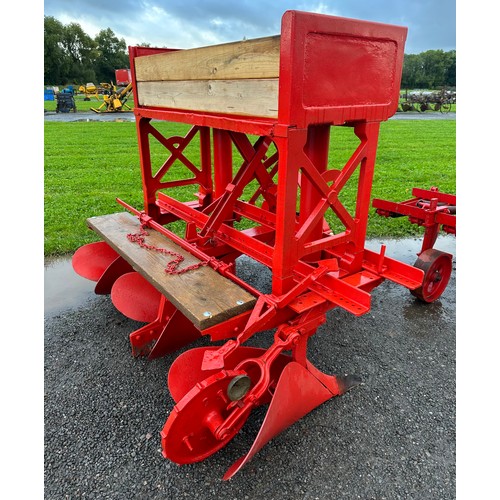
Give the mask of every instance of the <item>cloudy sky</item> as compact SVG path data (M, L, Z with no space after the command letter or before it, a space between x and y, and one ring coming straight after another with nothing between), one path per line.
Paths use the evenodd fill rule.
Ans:
M456 13L455 0L259 0L120 0L116 1L86 0L81 2L73 0L44 0L44 14L56 18L64 24L77 22L87 34L93 37L102 29L110 28L120 38L124 38L128 46L147 43L153 46L179 48L189 48L272 35L279 33L281 16L285 10L301 10L407 26L409 30L405 53L417 53L432 49L452 50L456 48Z

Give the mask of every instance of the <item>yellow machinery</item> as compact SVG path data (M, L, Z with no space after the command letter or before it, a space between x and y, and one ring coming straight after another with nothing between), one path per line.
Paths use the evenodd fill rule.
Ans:
M84 99L85 101L89 101L91 97L95 97L98 101L99 99L98 89L94 83L90 82L88 83L80 86L78 90L80 94L81 93L85 95Z
M96 91L100 94L105 94L112 90L113 88L113 87L112 83L101 82L98 87Z
M122 88L116 88L114 85L112 90L109 95L104 94L102 97L104 102L97 108L90 108L93 112L100 113L125 112L132 111L132 108L126 104L126 100L127 101L132 91L132 85L130 82L126 87Z

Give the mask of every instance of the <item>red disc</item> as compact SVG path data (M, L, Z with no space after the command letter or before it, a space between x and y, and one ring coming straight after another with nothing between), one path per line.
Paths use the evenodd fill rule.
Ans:
M76 273L89 280L97 282L110 264L119 256L106 242L101 241L99 242L87 244L79 248L72 257L72 266Z
M168 374L168 385L171 395L176 403L180 401L185 394L198 383L219 371L218 369L210 370L203 370L202 367L204 356L207 351L217 350L218 347L209 346L190 349L178 356L170 366ZM224 370L233 370L241 362L250 358L260 358L266 351L266 349L247 346L240 346L225 359ZM291 359L291 357L281 353L271 365L271 380L277 381L281 372L284 367ZM259 404L264 404L270 401L270 395L267 391ZM254 382L258 382L258 378Z
M233 378L244 373L240 371L227 371L223 370L211 376L199 383L189 391L173 409L161 432L163 456L178 464L186 464L202 461L222 448L238 433L248 417L248 413L235 424L221 439L217 439L214 433L217 428L230 414L235 408L227 409L231 401L227 394L228 387Z
M111 291L111 299L115 307L124 315L136 321L149 323L155 320L157 316L161 297L160 292L155 288L144 278L137 272L125 273L117 279L113 285Z

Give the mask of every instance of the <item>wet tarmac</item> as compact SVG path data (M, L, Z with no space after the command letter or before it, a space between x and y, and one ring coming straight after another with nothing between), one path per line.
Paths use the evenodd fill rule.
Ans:
M80 112L58 113L49 111L44 113L44 121L67 122L99 122L103 121L120 122L135 122L135 116L133 112L103 113L96 113L91 111L85 112Z
M89 110L88 112L65 113L47 112L44 113L44 121L71 122L92 122L101 121L128 122L130 121L135 122L135 116L133 112L113 113L102 113L98 114ZM398 112L389 120L456 120L456 113L427 112L423 113L417 112Z
M95 283L81 277L74 272L71 263L71 256L59 257L45 259L44 282L44 309L46 318L50 318L62 312L79 307L96 298L94 291ZM387 248L386 255L401 261L413 264L417 253L421 248L421 239L411 238L405 239L371 240L366 242L366 247L375 251L379 251L381 245L385 244ZM455 237L442 237L439 241L438 249L454 254L455 248ZM252 262L248 259L248 265L252 267Z
M281 499L446 500L455 498L456 457L455 432L456 258L449 285L440 299L427 306L417 301L404 287L386 281L372 292L371 310L360 318L339 309L328 312L327 321L309 341L308 359L326 373L356 373L363 383L343 396L327 401L272 440L228 483L220 479L232 463L248 451L264 417L264 407L254 411L238 435L225 448L200 463L178 466L162 457L159 434L174 404L167 387L168 368L182 350L154 361L131 357L128 334L142 325L128 319L114 308L109 297L93 295L93 283L76 276L67 257L45 262L45 499L141 499L187 498L209 500ZM377 240L367 241L367 247L376 251L385 243L387 255L412 265L421 246L421 239ZM243 256L240 268L243 277L259 289L269 276ZM434 248L455 254L455 237L440 236ZM265 332L252 338L249 344L265 347L271 340ZM208 345L204 338L185 348Z

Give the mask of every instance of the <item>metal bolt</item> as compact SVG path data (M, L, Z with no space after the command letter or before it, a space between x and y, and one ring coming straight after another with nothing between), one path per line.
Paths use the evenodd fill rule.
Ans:
M236 304L239 305L243 305L244 303L245 302L241 300L237 300Z
M212 317L212 313L208 311L205 311L203 314L203 316L210 318Z

